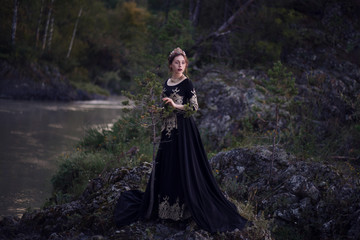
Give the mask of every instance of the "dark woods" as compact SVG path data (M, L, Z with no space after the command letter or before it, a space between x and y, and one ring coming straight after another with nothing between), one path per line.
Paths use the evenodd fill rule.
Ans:
M0 58L16 65L36 62L58 66L60 70L75 86L80 87L87 83L95 84L107 89L114 93L119 93L123 89L129 89L134 78L149 69L162 77L167 74L166 63L162 60L174 46L179 46L188 51L192 63L190 71L216 63L238 68L269 67L277 60L285 60L293 47L300 46L311 48L321 45L337 45L338 39L330 39L318 37L313 41L313 34L308 28L325 28L319 20L327 7L341 1L300 1L228 0L187 0L183 1L157 0L139 0L135 1L113 0L91 0L87 1L69 0L60 1L56 0L14 0L12 1L2 1L0 33ZM348 19L355 15L360 6L356 1L348 1L342 4ZM344 52L345 57L356 58L353 52ZM334 25L341 25L341 20ZM323 29L328 32L333 29Z

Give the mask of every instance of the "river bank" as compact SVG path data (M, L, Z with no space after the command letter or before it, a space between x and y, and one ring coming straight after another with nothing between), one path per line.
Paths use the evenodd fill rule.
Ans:
M74 101L79 100L105 100L110 95L107 91L90 83L80 83L73 84L60 72L59 68L52 65L44 63L42 64L34 62L12 64L9 62L4 60L0 60L0 98L7 99L30 100Z

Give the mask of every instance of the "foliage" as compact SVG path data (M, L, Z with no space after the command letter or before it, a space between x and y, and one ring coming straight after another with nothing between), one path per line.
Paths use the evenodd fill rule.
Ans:
M288 71L286 67L279 61L274 63L272 68L268 70L268 75L269 79L264 79L259 87L263 87L267 95L271 95L265 100L272 104L280 105L291 101L293 97L297 94L297 90L295 86L295 79L292 73Z
M106 162L108 161L111 156L103 154L104 153L89 154L79 149L78 151L70 155L61 156L61 160L62 162L56 175L52 176L52 182L54 190L58 194L67 194L71 195L76 196L80 195L83 191L88 181L100 174L104 167Z
M0 11L0 57L14 63L43 61L60 67L61 72L75 81L87 81L107 88L113 93L118 93L124 89L130 89L136 77L140 76L150 69L162 77L167 75L166 56L174 48L178 46L183 48L196 66L213 63L220 63L235 67L251 67L268 68L272 62L280 60L284 54L295 47L315 47L321 44L337 46L341 39L326 38L324 34L320 34L305 26L314 26L332 36L331 31L318 20L329 2L324 0L318 1L254 1L243 14L238 15L229 29L218 37L209 39L198 45L200 39L204 39L226 22L242 5L241 1L221 1L217 0L201 1L199 11L196 16L191 1L145 0L132 1L118 0L74 0L54 1L52 5L50 0L23 0L19 3L15 45L12 44L10 39L13 15L13 1L4 2ZM350 16L355 16L359 7L353 0L343 3L343 10ZM334 18L330 25L339 31L346 26L344 20ZM69 58L66 57L77 19L79 21L75 36L74 44ZM85 68L88 74L80 78L73 78L77 68ZM354 43L345 43L349 60L354 54ZM84 11L79 19L78 15L81 7ZM354 27L360 24L354 20ZM341 2L336 0L330 2Z
M74 86L74 87L78 89L82 89L90 94L95 94L105 96L109 96L110 94L107 90L102 88L97 85L91 84L93 83L85 82L74 82L76 81L70 83Z
M111 168L123 166L127 166L131 167L136 166L141 162L147 161L151 161L152 157L152 145L144 128L134 125L134 122L138 120L136 115L128 115L114 123L111 129L88 129L83 139L77 145L74 151L60 156L58 170L52 178L53 190L53 196L47 204L67 202L78 196L83 192L89 181L105 171Z
M274 114L266 114L273 119L265 119L265 121L270 123L270 125L273 125L273 130L271 135L273 149L269 177L271 182L272 177L273 161L273 157L275 153L275 146L277 143L277 139L279 139L281 128L279 125L282 116L286 115L287 119L290 120L289 112L293 97L297 94L297 90L295 87L295 79L292 75L292 73L287 71L286 67L282 65L280 61L274 63L273 68L268 70L268 75L269 79L264 79L259 83L257 87L261 89L265 94L267 100L261 100L268 105L273 106L273 109L269 110ZM283 128L287 126L282 126Z
M162 118L161 114L166 114L162 105L163 103L161 98L162 94L162 85L160 81L158 81L156 75L147 71L145 77L137 79L137 86L136 84L137 94L135 95L128 92L124 94L135 102L135 109L133 109L135 115L140 115L139 121L134 122L136 127L142 126L145 129L149 130L148 135L151 136L151 141L153 145L153 162L155 159L155 150L157 142L157 132L159 132L159 124Z

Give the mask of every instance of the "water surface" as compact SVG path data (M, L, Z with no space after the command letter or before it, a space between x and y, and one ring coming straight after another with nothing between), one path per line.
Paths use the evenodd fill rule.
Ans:
M84 135L86 129L90 127L109 127L121 117L123 107L121 103L123 99L118 98L104 101L88 101L65 103L28 101L0 100L0 215L14 215L21 216L27 208L31 208L35 209L41 207L45 200L50 197L51 189L50 179L56 170L58 165L58 156L63 153L72 151L75 143Z

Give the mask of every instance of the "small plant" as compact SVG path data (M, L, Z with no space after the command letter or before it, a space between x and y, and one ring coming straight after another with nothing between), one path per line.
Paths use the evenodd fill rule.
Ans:
M268 74L269 79L264 79L258 84L258 88L264 92L267 97L265 103L271 106L272 111L270 115L273 119L268 119L268 121L273 123L274 129L272 136L272 158L271 165L269 173L269 184L272 179L272 172L274 159L275 149L278 139L280 135L280 128L279 126L281 114L279 113L284 113L288 110L290 106L294 96L297 94L297 90L295 86L295 79L293 76L280 61L274 63L272 68L268 70L267 76Z
M155 167L156 147L159 142L157 134L159 126L163 115L167 115L172 109L168 107L163 107L162 96L162 90L163 90L161 82L157 80L157 78L155 74L147 72L144 77L136 81L137 94L125 93L127 97L135 102L135 107L133 110L135 114L140 116L136 122L134 123L136 127L140 127L149 130L148 134L149 134L152 144L152 161L153 165L151 187L151 193L150 202L149 206L153 206L153 202L155 198L153 195L154 189L155 171ZM152 210L150 207L147 214L149 216Z

